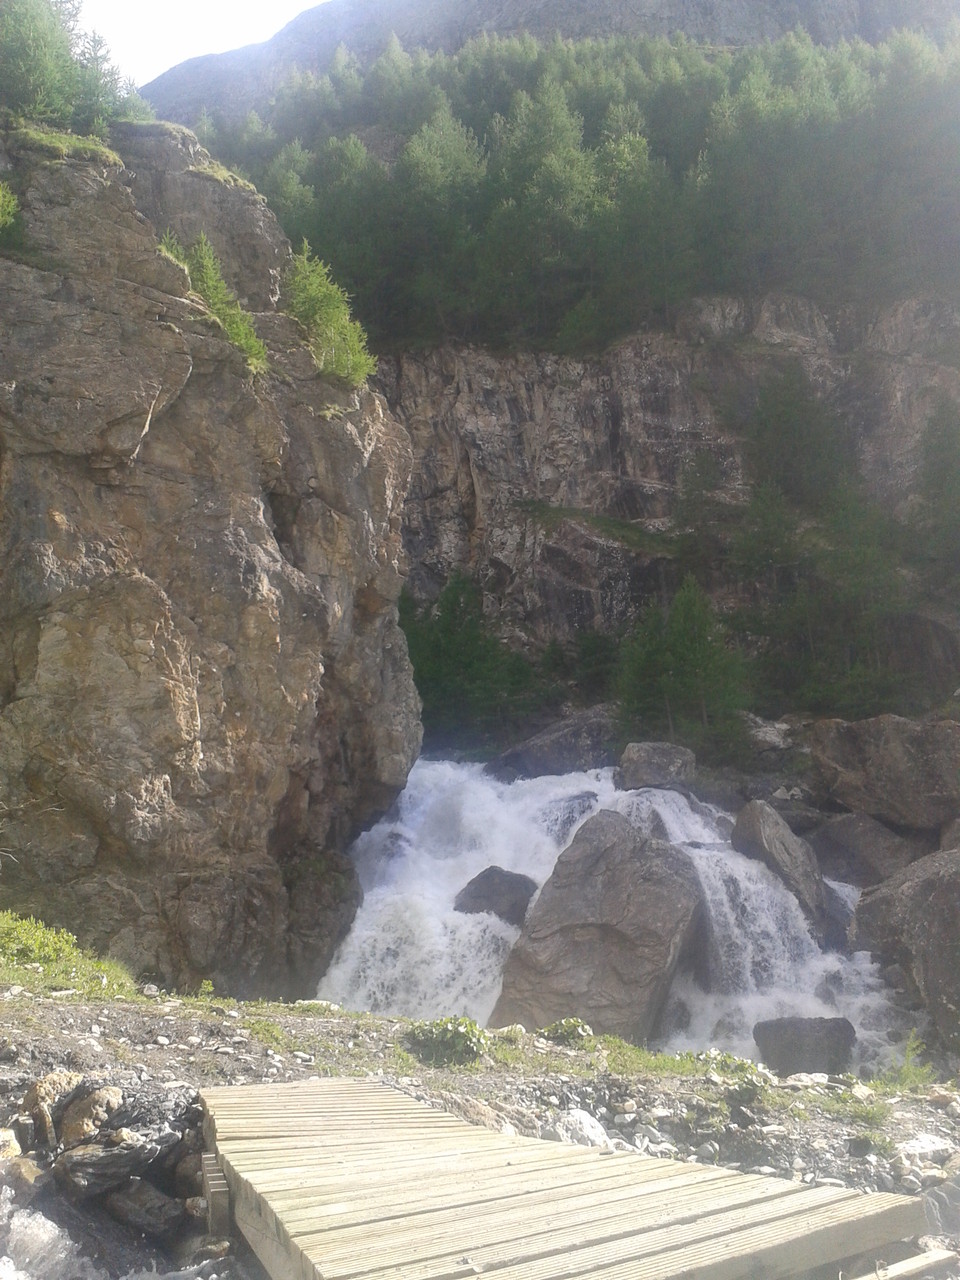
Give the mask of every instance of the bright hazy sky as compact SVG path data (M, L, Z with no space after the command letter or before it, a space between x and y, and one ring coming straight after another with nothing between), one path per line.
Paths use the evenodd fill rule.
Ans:
M148 4L140 0L83 0L79 26L86 32L96 31L105 39L115 63L124 75L139 85L145 84L167 69L191 57L229 50L268 39L300 13L317 4L320 0L163 0L163 4Z

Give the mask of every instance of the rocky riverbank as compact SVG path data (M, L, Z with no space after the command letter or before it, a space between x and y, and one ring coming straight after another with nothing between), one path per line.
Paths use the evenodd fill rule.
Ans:
M32 990L28 980L0 988L0 1130L15 1130L30 1150L18 1156L13 1133L5 1133L0 1181L14 1190L0 1205L0 1255L11 1250L9 1224L14 1208L28 1208L61 1225L98 1270L76 1275L126 1277L145 1267L251 1280L261 1273L239 1243L208 1236L196 1176L199 1152L197 1092L210 1085L293 1081L318 1074L375 1075L428 1103L446 1107L470 1122L551 1140L609 1142L657 1156L718 1164L806 1182L924 1195L932 1239L960 1248L960 1087L909 1057L900 1073L873 1082L811 1074L779 1080L766 1070L719 1053L660 1057L608 1037L575 1036L573 1045L513 1028L491 1035L478 1061L464 1066L429 1064L417 1056L408 1021L348 1013L324 1004L271 1005L170 997L149 988L141 998L99 1000ZM145 1238L144 1223L129 1210L130 1178L109 1189L94 1171L120 1149L152 1149L137 1175L168 1201L166 1227ZM57 1132L46 1135L36 1082L61 1072L61 1098L83 1099L104 1089L73 1136L64 1133L64 1108L55 1098L46 1105ZM29 1270L26 1258L15 1262L33 1280L55 1273ZM152 1220L160 1222L160 1200L150 1200Z

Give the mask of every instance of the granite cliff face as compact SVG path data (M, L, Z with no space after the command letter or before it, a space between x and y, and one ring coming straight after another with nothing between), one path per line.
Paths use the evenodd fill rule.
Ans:
M733 297L697 301L680 315L671 331L638 333L595 360L538 354L499 357L478 349L449 348L382 361L380 387L414 442L414 479L405 509L404 534L411 561L411 587L421 599L430 599L457 568L479 577L494 613L538 639L572 637L579 628L613 630L632 619L640 605L675 585L676 568L649 537L675 516L682 486L702 457L712 459L719 501L735 504L747 501L743 439L736 433L760 384L798 362L811 386L852 428L859 469L871 494L893 510L905 509L915 488L923 430L941 394L960 404L960 373L949 356L960 338L960 309L939 301L909 300L865 316L849 310L830 317L805 299L780 295L750 303ZM930 611L915 619L903 647L919 652L949 680L960 659L954 622Z
M469 39L486 33L507 37L527 32L542 40L631 35L669 36L680 33L693 40L714 44L744 45L773 40L801 26L815 41L830 44L846 38L878 41L899 28L941 31L958 15L956 0L767 0L763 4L739 0L599 0L586 4L572 0L379 0L330 0L307 9L267 42L221 54L192 59L169 70L144 87L143 93L163 117L194 123L204 107L239 116L269 97L293 69L325 71L339 46L344 46L366 63L378 57L394 34L407 49L456 51Z
M50 160L0 143L0 169L20 195L25 252L0 260L0 793L2 804L1 904L67 926L85 942L169 983L189 987L206 978L231 991L309 993L352 915L359 892L343 852L349 837L391 803L419 749L418 703L394 606L401 586L400 512L412 463L409 439L375 394L339 392L317 377L296 325L273 308L289 245L253 190L219 181L192 135L163 126L125 126L114 137L125 168ZM270 373L256 377L189 289L185 271L158 251L157 235L169 226L187 243L204 230L270 350Z

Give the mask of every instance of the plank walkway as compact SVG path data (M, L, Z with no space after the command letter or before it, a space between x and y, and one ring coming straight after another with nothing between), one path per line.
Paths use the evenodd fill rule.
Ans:
M723 1169L494 1134L370 1080L333 1079L284 1085L205 1089L205 1138L226 1180L235 1220L274 1280L460 1280L482 1274L501 1280L572 1280L576 1277L629 1280L772 1280L872 1250L926 1231L920 1199L835 1188L805 1188L786 1180L742 1174ZM922 1270L889 1269L889 1276L922 1275Z

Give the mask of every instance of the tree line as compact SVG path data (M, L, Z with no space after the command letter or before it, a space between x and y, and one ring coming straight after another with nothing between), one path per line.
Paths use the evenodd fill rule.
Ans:
M573 351L595 349L644 323L668 321L683 299L702 292L796 291L829 305L860 298L884 299L920 289L954 289L960 281L960 33L942 43L904 32L875 47L859 41L821 48L799 31L772 43L740 50L708 49L682 39L627 38L539 43L530 37L474 39L456 54L407 53L396 41L366 70L341 48L325 74L295 72L262 110L238 121L207 113L196 124L202 140L225 162L247 174L267 197L294 243L306 237L350 295L376 349L435 343L442 338Z

